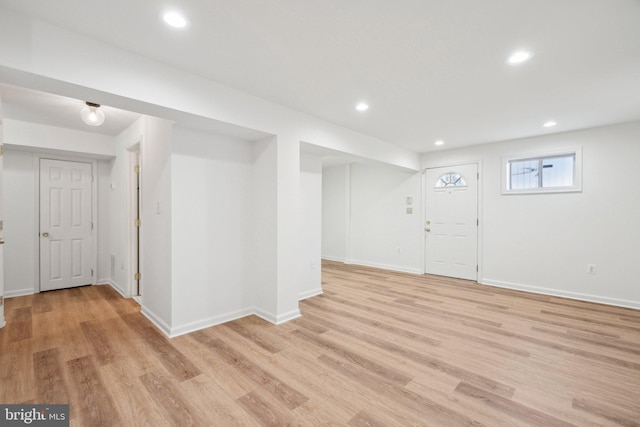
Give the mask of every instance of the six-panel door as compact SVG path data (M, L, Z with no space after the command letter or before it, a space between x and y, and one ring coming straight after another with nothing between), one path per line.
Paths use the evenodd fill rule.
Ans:
M40 159L40 291L86 285L92 283L92 213L92 165L87 163Z

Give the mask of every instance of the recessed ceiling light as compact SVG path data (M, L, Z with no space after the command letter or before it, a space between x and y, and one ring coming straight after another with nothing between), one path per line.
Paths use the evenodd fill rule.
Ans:
M355 108L357 108L355 109L362 112L365 111L369 109L369 105L367 103L361 102L357 104Z
M440 140L439 140L434 143L436 146L440 146L444 144L444 141Z
M523 63L529 60L533 57L533 53L529 51L521 50L520 50L511 54L507 60L508 64L515 65Z
M181 14L175 11L170 11L163 14L163 19L167 25L176 28L185 28L187 25L187 19Z
M557 125L557 122L553 121L548 121L543 124L544 127L552 127Z

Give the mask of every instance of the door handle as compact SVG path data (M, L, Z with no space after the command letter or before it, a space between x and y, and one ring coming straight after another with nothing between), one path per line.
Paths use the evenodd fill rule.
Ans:
M0 238L0 245L4 244L5 243L4 238Z
M47 232L43 232L42 235L44 237L49 237L49 233Z
M426 232L430 232L432 230L430 228L426 228L425 230Z

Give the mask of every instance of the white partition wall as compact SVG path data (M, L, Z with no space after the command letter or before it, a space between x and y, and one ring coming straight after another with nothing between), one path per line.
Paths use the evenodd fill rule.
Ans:
M0 98L0 328L4 327L5 323L4 310L4 237L3 230L4 226L3 219L3 196L2 192L3 182L3 128L2 102Z

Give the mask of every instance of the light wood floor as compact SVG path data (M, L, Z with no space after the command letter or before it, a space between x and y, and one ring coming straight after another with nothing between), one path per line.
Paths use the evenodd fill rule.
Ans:
M276 327L254 316L169 340L165 339L140 313L136 302L122 298L108 286L83 287L6 300L7 327L0 331L0 403L71 403L71 426L187 426L265 425L436 426L478 425L493 426L640 426L640 311L491 288L463 281L430 276L418 276L327 262L323 266L324 295L301 302L303 317Z

